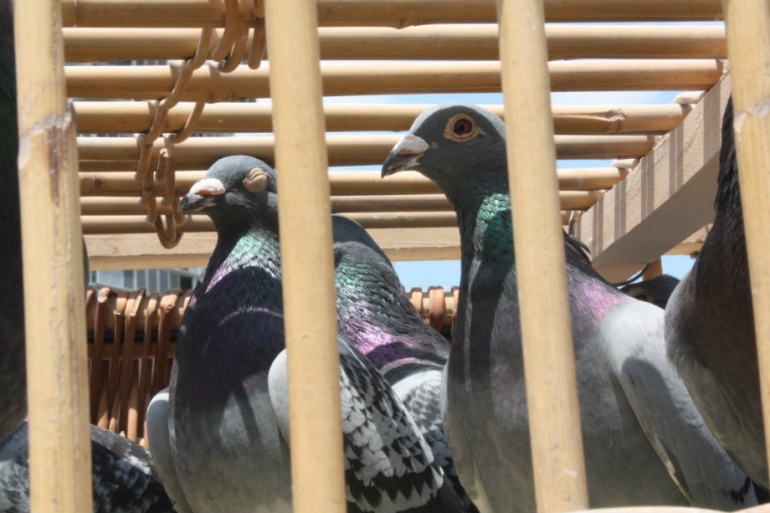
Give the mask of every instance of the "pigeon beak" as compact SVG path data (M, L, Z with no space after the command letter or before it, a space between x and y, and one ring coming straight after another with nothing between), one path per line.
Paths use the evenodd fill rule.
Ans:
M419 158L430 148L429 144L423 139L417 136L408 133L399 140L384 163L382 168L381 175L383 178L398 172L409 169L414 166L419 162Z
M178 208L179 212L187 212L200 211L209 207L216 206L214 200L225 193L225 188L220 180L213 178L207 178L193 184L188 194L181 198Z

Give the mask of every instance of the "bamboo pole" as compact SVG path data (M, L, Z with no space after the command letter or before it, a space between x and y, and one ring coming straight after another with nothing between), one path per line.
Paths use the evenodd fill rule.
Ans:
M66 103L60 5L54 0L13 1L18 94L19 163L26 322L27 394L29 425L29 449L30 503L32 511L70 513L92 511L91 460L85 318L82 314L84 309L82 236L77 203L77 152L73 111Z
M324 96L456 92L500 92L500 66L498 62L458 62L414 63L410 62L322 63ZM553 91L642 90L706 90L718 81L723 72L723 64L717 59L642 60L560 61L548 63ZM73 97L90 98L157 99L167 97L176 82L176 72L168 66L68 66L65 71L68 94ZM244 64L224 75L211 65L194 71L185 92L180 95L180 101L211 102L249 98L268 98L270 66L265 62L258 70L252 70Z
M208 168L217 159L228 155L239 154L253 155L268 162L274 162L274 138L270 136L252 137L194 137L174 146L171 152L172 160L176 169L183 170ZM647 154L653 147L654 137L646 135L560 135L554 137L558 159L599 159L638 158ZM335 166L377 164L383 161L400 136L388 135L330 135L326 137L329 164ZM89 166L95 165L97 169L116 170L134 169L141 153L134 138L123 137L78 137L78 149L84 170L92 170L84 164L89 161L105 161L101 163L90 162ZM153 145L151 166L157 167L157 159L164 144L159 138Z
M345 216L357 222L367 229L386 228L434 228L457 227L455 212L395 212L373 213L345 212ZM148 222L144 216L134 215L83 215L82 218L83 234L90 235L131 234L155 233L155 226ZM188 218L182 227L183 231L190 233L203 233L216 231L213 224L206 216L197 215ZM560 216L562 224L568 223L569 215L568 211L561 211Z
M319 26L385 26L402 27L414 24L443 23L486 23L496 21L493 0L319 0L317 3ZM224 3L205 0L179 0L160 2L153 0L126 0L119 2L111 0L62 0L64 26L95 27L224 27ZM722 18L719 0L689 0L685 2L673 2L667 0L575 0L568 2L561 0L545 0L545 9L548 20L556 22L577 21L651 21L670 20L709 21ZM240 0L240 13L243 23L254 18L251 1Z
M416 195L362 196L343 196L331 197L331 209L333 213L375 213L450 212L454 209L443 194L415 194ZM147 212L138 197L120 197L86 196L80 199L81 215L112 216L141 215ZM586 210L595 204L602 195L602 191L560 191L560 209L565 210ZM158 204L157 210L159 215L175 215L174 205ZM193 215L205 215L200 212Z
M733 97L735 142L740 171L739 176L741 197L751 280L751 288L759 365L765 436L768 457L770 457L770 389L767 385L770 381L770 254L766 245L770 235L770 227L765 220L768 204L767 197L770 192L770 115L770 74L770 6L766 0L723 0L727 30L728 51L730 56Z
M675 104L641 105L628 104L624 105L578 105L552 106L555 134L663 134L677 127L689 110L686 106ZM408 130L416 117L433 105L427 104L325 104L324 109L327 131ZM154 117L152 106L144 102L82 101L75 103L79 134L131 134L150 131ZM207 105L196 125L196 132L225 133L272 132L272 107L267 103L221 103ZM181 131L194 109L194 103L180 103L169 111L167 118L167 132ZM503 105L484 105L484 107L503 118Z
M433 25L398 29L386 27L336 27L319 29L321 59L338 60L354 59L359 60L387 59L406 60L499 60L497 29L495 24L478 25ZM545 27L550 59L601 58L726 58L724 26L574 26L552 25ZM163 29L69 28L64 30L66 58L68 62L187 59L195 54L200 36L199 29ZM213 50L221 37L223 30L217 30L209 45L209 53ZM245 46L250 47L251 35Z
M563 235L559 218L552 122L544 114L550 111L549 82L544 24L543 4L541 0L497 0L503 87L506 110L518 114L505 125L519 300L536 501L538 513L557 513L587 508L588 502L568 297Z
M290 437L294 510L299 513L322 511L344 513L347 509L343 458L334 273L326 144L324 140L325 127L321 100L323 96L318 44L316 0L300 0L289 2L264 0L267 42L273 56L270 76L278 174L279 220L281 231L282 266L290 414ZM310 332L305 316L312 310L316 315Z
M440 193L438 187L431 181L416 173L402 174L386 181L374 178L380 174L373 171L331 171L329 175L332 196L343 196L421 194ZM83 172L79 174L81 196L99 196L112 198L129 196L137 200L142 190L142 184L136 180L133 172L110 171L106 172ZM560 188L564 191L592 191L609 189L626 175L627 170L615 168L563 169L557 171ZM187 193L192 185L205 177L205 171L176 171L175 176L175 196L181 196ZM166 192L164 183L155 181L153 185L153 191L158 198ZM574 194L571 198L582 198L581 194ZM569 196L563 191L564 198Z

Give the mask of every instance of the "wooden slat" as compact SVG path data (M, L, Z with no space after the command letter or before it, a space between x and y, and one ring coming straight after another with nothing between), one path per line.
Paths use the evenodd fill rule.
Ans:
M662 134L675 128L689 111L688 107L676 104L640 105L619 105L553 106L554 128L556 134L635 134L639 133ZM433 105L425 104L325 104L326 131L408 130L416 117ZM75 101L79 133L114 134L131 134L149 131L154 116L151 104L140 102ZM196 131L205 133L272 132L272 107L267 103L221 103L206 105L196 125ZM195 104L185 102L174 107L168 114L166 132L178 132L183 128L193 110ZM503 113L502 105L484 105L487 109L502 117Z
M339 196L331 198L332 213L365 213L382 214L396 212L453 212L454 209L443 194L430 194L417 195L357 196ZM145 208L137 197L82 197L80 201L82 216L107 216L142 215L146 212ZM602 195L604 191L560 191L560 209L565 210L585 210L591 207ZM158 204L158 213L162 215L173 215L173 205ZM204 216L203 212L196 212L192 215Z
M343 513L347 510L340 398L340 388L334 268L328 177L326 172L328 163L322 100L322 85L317 32L318 26L315 0L264 0L267 43L274 57L270 81L274 111L276 165L281 171L278 175L278 214L281 236L281 264L285 339L286 343L293 510L298 513L321 511ZM313 329L308 331L307 314L313 311Z
M497 92L501 91L499 62L481 62L449 63L322 63L324 96L353 95L470 92ZM549 63L552 91L641 90L706 90L722 76L723 62L713 59L669 60L558 61ZM160 99L168 95L175 83L176 74L169 66L68 66L65 71L69 96L80 98ZM194 72L180 100L210 102L251 98L267 98L269 94L269 65L265 63L256 71L243 64L230 73L223 74L210 65Z
M576 379L562 224L557 218L558 192L553 127L549 116L551 83L549 76L542 0L497 0L500 29L500 54L505 109L516 116L509 118L505 126L513 237L521 330L521 349L526 377L526 393L535 501L538 513L561 513L589 507Z
M734 119L733 127L739 171L740 192L750 279L759 373L760 390L764 424L766 462L770 455L770 390L767 384L770 379L770 246L770 227L766 221L770 187L770 95L770 4L765 0L722 0L727 27L728 48L732 66Z
M252 155L270 163L274 161L274 138L270 136L255 137L195 137L175 145L171 153L173 164L177 170L206 169L219 158L229 155L240 154ZM655 138L645 135L560 135L555 138L558 159L596 159L635 158L645 155L652 147ZM327 135L326 140L329 164L335 166L381 164L399 139L399 135ZM134 138L122 137L78 137L78 148L82 165L80 170L119 170L136 169L140 151ZM153 146L152 157L157 167L157 157L164 146L162 140L158 139Z
M319 26L355 26L360 25L401 27L433 23L487 23L496 21L494 0L318 0ZM179 0L160 2L153 0L125 0L118 2L107 0L62 0L63 26L99 27L224 27L224 3L205 0ZM689 0L685 3L668 0L576 0L567 2L560 0L545 0L544 4L547 21L605 21L716 20L721 18L721 5L719 0ZM251 0L240 0L240 15L243 20L253 19L255 15Z
M399 29L371 27L320 28L319 35L321 58L329 60L359 59L432 60L498 60L497 24L478 25L434 25ZM724 28L720 26L587 26L552 25L546 27L550 59L601 58L727 58ZM191 29L129 29L65 28L65 54L68 62L186 59L192 57L196 50L201 30ZM213 51L222 33L219 29L209 44L209 51ZM251 47L251 36L245 47Z
M669 250L712 220L721 137L720 131L722 114L730 91L729 77L725 77L707 93L679 127L670 134L621 182L601 198L596 205L583 214L578 224L578 235L591 249L594 266L611 281L621 281Z
M3 98L5 131L19 129L19 184L24 288L26 372L29 431L29 508L36 512L65 513L92 511L92 471L89 423L88 370L84 309L82 234L78 216L77 151L74 113L66 98L60 10L57 0L26 0L5 3L3 7L4 27L8 25L9 8L13 8L17 97ZM3 80L15 80L7 68L8 59L13 57L13 49L4 48ZM4 136L5 152L12 153L12 137L7 132ZM18 117L6 106L9 100L18 102ZM4 94L14 89L10 84L4 84Z

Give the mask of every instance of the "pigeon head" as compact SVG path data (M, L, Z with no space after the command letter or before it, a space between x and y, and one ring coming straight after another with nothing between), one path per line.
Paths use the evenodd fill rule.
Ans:
M422 113L414 122L409 132L395 145L382 168L382 176L386 177L402 170L414 170L423 174L438 184L451 199L471 183L492 179L499 180L500 170L505 171L505 129L502 120L488 110L472 105L455 103L436 106Z
M207 172L205 178L193 184L190 190L181 200L178 207L180 212L204 211L214 222L218 231L230 225L243 226L264 223L277 225L276 171L260 160L249 156L229 156L216 161Z
M358 243L366 246L381 256L384 260L390 264L390 262L383 250L379 247L366 230L357 222L344 216L337 214L332 214L333 239L335 244L349 242Z

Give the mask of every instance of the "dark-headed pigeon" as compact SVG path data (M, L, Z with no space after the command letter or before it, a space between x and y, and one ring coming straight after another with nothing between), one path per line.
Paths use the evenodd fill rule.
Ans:
M17 161L18 153L18 134L13 19L13 3L9 0L1 0L0 5L0 193L3 197L0 202L0 266L4 275L0 281L0 396L2 400L0 407L0 439L12 434L23 423L26 413L25 331L19 186Z
M460 302L447 370L445 428L460 479L479 508L497 511L535 511L535 503L519 317L516 268L513 248L504 125L493 113L471 105L452 104L432 108L418 117L407 135L397 143L382 168L383 177L408 168L419 171L436 182L456 209L461 235L461 267ZM606 283L592 268L580 244L565 235L565 250L589 499L591 508L642 505L694 505L724 510L743 508L757 502L750 481L718 444L701 419L681 379L667 358L663 338L663 310L633 299Z
M288 434L288 404L275 170L253 157L235 156L219 159L180 202L181 211L203 210L214 222L219 238L202 280L197 284L180 329L170 387L168 434L175 473L186 503L196 512L291 511L292 499ZM340 379L348 511L461 511L460 502L409 414L375 367L340 337ZM157 422L148 423L150 440L162 440L151 429Z
M386 255L360 224L344 216L333 215L335 269L339 334L371 361L383 375L409 411L445 473L452 481L466 511L477 511L459 482L443 430L440 402L443 372L449 353L449 345L437 331L424 322L407 297L399 278Z
M731 100L724 112L715 220L692 269L675 290L666 309L666 340L670 358L677 367L702 415L716 437L744 471L765 488L769 486L753 313L733 128L733 111Z
M91 435L93 502L93 513L169 513L174 511L168 496L155 474L150 455L147 450L121 436L95 426L91 426ZM28 513L30 508L28 425L24 422L19 429L0 443L0 513Z
M620 288L621 291L636 299L654 304L659 307L665 309L670 297L680 280L668 274L664 274L651 279L627 285Z

